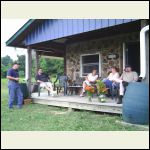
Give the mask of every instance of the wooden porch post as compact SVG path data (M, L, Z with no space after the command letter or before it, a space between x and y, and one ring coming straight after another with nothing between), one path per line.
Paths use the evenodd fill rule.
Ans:
M36 73L37 73L39 66L39 55L37 51L35 51L36 55L35 62L35 67Z
M26 73L27 85L29 93L29 98L31 95L31 81L32 75L31 75L32 61L32 49L29 47L27 47L26 60Z
M67 75L66 62L66 51L65 49L64 58L64 74Z

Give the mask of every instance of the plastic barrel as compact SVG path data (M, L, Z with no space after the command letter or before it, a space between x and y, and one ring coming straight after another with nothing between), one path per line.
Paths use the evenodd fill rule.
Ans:
M29 98L27 97L29 96L28 89L26 83L21 83L19 84L21 89L21 90L23 94L23 99Z
M125 94L123 98L123 113L122 111L123 119L124 121L129 123L136 124L148 124L149 122L149 85L144 83L136 82L132 83L130 83L127 87Z

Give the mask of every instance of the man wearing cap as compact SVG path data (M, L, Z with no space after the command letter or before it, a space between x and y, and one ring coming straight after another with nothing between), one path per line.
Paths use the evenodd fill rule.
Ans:
M122 103L122 99L124 94L125 88L128 84L128 83L132 82L136 82L138 79L138 74L134 71L132 71L132 67L129 65L127 65L124 70L124 71L119 79L115 79L116 82L120 83L119 86L119 90L120 88L119 93L119 101L118 99L117 104L121 104Z
M9 109L13 108L13 103L15 98L15 94L16 94L18 99L17 104L17 106L19 109L22 108L23 99L23 95L20 88L19 83L19 74L18 69L20 65L19 63L15 62L14 64L13 62L12 68L9 69L7 73L7 79L9 79L8 84L9 96L9 100L8 105Z

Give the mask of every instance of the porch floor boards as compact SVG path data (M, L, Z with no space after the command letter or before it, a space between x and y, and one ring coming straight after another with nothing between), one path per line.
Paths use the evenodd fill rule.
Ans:
M32 93L31 97L33 101L33 103L43 104L46 105L55 106L71 108L85 110L96 111L100 112L113 113L118 114L122 114L122 104L116 104L116 102L115 101L111 99L107 99L106 102L102 103L103 102L98 102L98 100L96 96L93 97L91 102L88 101L88 97L86 95L85 97L81 97L78 95L69 95L65 96L61 94L58 95L54 97L50 96L48 96L48 93L42 92L40 96L38 96L38 93Z

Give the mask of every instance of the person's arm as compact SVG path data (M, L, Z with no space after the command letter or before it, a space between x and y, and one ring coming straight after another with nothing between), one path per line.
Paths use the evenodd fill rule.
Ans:
M115 73L115 74L112 79L112 82L115 82L118 78L119 80L119 73Z
M136 82L138 79L138 74L136 72L132 72L134 73L134 81Z
M123 80L123 72L119 79L122 80Z
M7 75L7 79L17 81L19 81L19 78L17 78L10 76Z
M38 83L42 83L44 81L38 80L37 81Z
M95 76L94 80L90 81L90 82L95 84L97 79L98 79L98 75L95 75Z
M112 79L112 73L109 73L108 77L106 79L112 80L110 79Z
M86 77L86 81L87 79L90 83L89 76L90 75L89 73Z
M35 78L38 83L41 83L44 82L40 80L38 75L37 74Z

